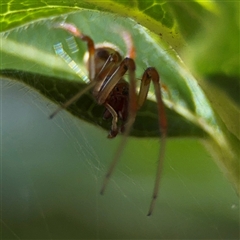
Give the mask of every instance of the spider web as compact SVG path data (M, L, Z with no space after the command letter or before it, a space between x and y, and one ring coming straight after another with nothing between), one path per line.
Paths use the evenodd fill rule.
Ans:
M30 157L30 160L23 158L22 162L17 164L23 165L25 168L20 170L27 176L27 184L22 183L20 197L28 201L32 197L30 200L34 201L44 224L48 236L51 236L46 214L43 206L42 199L39 195L42 189L38 185L43 176L53 175L52 180L64 177L70 177L61 170L55 170L58 169L65 168L65 165L74 163L77 165L72 167L77 169L76 173L76 184L81 184L78 178L82 178L81 176L83 172L85 177L93 183L89 184L93 187L91 196L97 200L100 196L99 192L104 172L106 171L106 163L101 163L99 156L90 142L93 142L89 136L83 130L83 126L79 125L79 120L70 118L64 113L60 113L57 119L51 121L47 118L52 109L46 112L46 104L40 100L38 94L33 93L27 88L17 84L8 83L3 85L4 87L6 94L15 95L14 100L7 98L5 100L7 107L3 106L3 109L10 108L14 109L19 109L19 106L14 106L14 101L19 102L16 100L19 95L23 98L21 105L31 105L27 112L27 117L24 119L25 125L21 127L21 130L14 129L14 132L2 133L6 139L15 139L11 145L18 145L22 141L26 141L28 146L23 147L23 149L16 152L19 154L24 155L30 148L35 147L31 144L31 137L28 135L35 133L36 135L32 137L38 142L36 138L39 134L37 130L39 127L37 123L28 124L32 121L31 116L38 114L45 123L53 125L49 128L55 127L57 132L60 132L61 137L72 144L71 149L67 151L71 157L61 157L59 153L59 138L53 137L56 142L54 145L56 146L55 150L59 158L55 157L55 163L50 164L54 157L52 156L48 147L44 146L42 150L46 153L36 157ZM139 211L143 212L143 210L138 207L128 195L119 185L115 180L112 180L111 188L115 189L121 195L138 208ZM122 177L127 179L130 184L144 192L144 188L134 181L134 179L121 171L117 170ZM2 219L3 224L15 237L20 239L19 235ZM40 168L44 171L36 179L33 168ZM30 139L20 139L24 131L30 138ZM5 206L8 210L3 213L3 217L7 214L13 203L10 202L9 207ZM46 128L45 124L44 137L48 138ZM106 157L108 161L111 155L106 151ZM5 130L12 127L4 123ZM100 131L103 138L105 137L104 135L105 131ZM61 175L56 176L56 172L60 171ZM57 163L60 158L66 163L61 162ZM8 151L6 151L4 157L5 159L8 154ZM14 111L18 117L20 113L15 111ZM17 161L17 155L13 161L13 162ZM86 190L83 188L82 191L83 195ZM7 116L10 118L16 119L16 117ZM62 187L58 185L60 192ZM11 91L13 87L15 90ZM11 114L14 115L13 111ZM36 116L34 118L36 121ZM45 159L47 159L47 164Z
M129 163L129 159L124 156L116 170L104 196L100 196L99 192L104 174L119 140L114 144L106 138L106 132L94 127L94 134L90 125L71 117L63 111L53 121L47 118L55 106L49 105L46 110L46 102L42 100L38 94L32 92L27 88L18 84L9 84L2 81L4 97L2 108L3 112L3 143L2 181L2 189L10 188L12 193L3 190L2 214L1 219L4 234L9 233L14 239L24 239L24 233L20 231L19 227L10 220L17 212L20 220L31 225L26 219L30 216L38 217L40 222L40 228L46 239L54 239L56 233L52 224L52 215L57 214L57 210L64 211L63 215L79 221L82 215L95 224L94 237L99 238L104 237L102 222L106 215L112 214L123 220L131 215L125 213L131 210L142 217L133 228L137 228L142 224L147 224L148 231L153 232L153 236L164 236L164 228L159 231L158 222L163 222L166 215L170 216L175 219L174 226L178 235L186 238L189 234L184 226L192 221L196 222L220 239L224 239L225 234L220 227L219 222L211 215L217 213L217 208L228 208L230 220L238 210L237 201L231 201L226 205L218 196L223 189L215 190L215 195L209 195L210 199L214 201L215 209L210 209L201 201L202 197L193 187L189 178L175 160L176 156L167 156L165 163L165 172L161 186L160 197L154 215L151 219L145 218L151 194L149 187L153 183L154 177L141 177L134 173L139 166L137 161L147 161L150 169L145 168L138 171L151 171L154 176L155 160L135 158L136 164ZM177 211L174 195L168 188L173 184L178 184L181 189L178 193L179 200L184 197L187 204L181 204L184 209L193 204L202 218L196 218L190 213ZM157 140L141 145L141 140L137 140L141 147L145 146L149 151L154 150L151 144L157 144ZM97 147L99 141L105 142L106 150ZM130 138L126 151L129 156L129 147L133 144ZM174 173L175 178L169 179L169 171ZM211 167L210 169L212 177L217 174ZM181 144L188 150L188 142ZM210 226L206 227L204 221L208 222ZM19 204L14 203L17 196ZM6 123L6 118L13 120ZM62 215L60 217L61 221L65 221ZM7 145L12 146L8 151ZM19 119L16 123L13 119ZM197 173L195 179L199 178ZM40 137L45 139L43 142ZM208 194L205 190L204 194Z

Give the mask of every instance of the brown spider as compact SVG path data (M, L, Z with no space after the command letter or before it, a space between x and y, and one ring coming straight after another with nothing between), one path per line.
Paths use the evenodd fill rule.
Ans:
M86 62L89 73L90 82L86 88L78 93L55 111L55 112L51 114L50 118L54 117L60 110L66 108L81 97L85 92L92 88L93 89L92 93L98 105L102 105L106 108L104 115L104 119L112 118L112 123L108 138L113 138L118 134L119 130L123 133L123 137L107 173L105 176L103 184L100 193L103 194L110 177L119 159L126 142L126 139L129 134L136 117L137 112L143 104L148 94L150 83L152 80L154 86L158 109L159 121L159 127L161 135L161 144L155 183L151 202L148 214L150 216L153 210L158 194L164 156L167 130L167 123L164 106L161 95L161 91L159 75L156 69L152 67L147 68L144 72L141 81L139 94L136 93L135 62L134 60L135 52L131 37L127 32L122 31L122 36L128 50L127 56L123 59L117 50L113 47L101 45L95 46L93 41L90 37L85 35L78 29L74 25L66 23L60 23L56 28L61 28L67 31L75 37L87 43L88 51L88 58ZM124 80L123 77L128 70L129 83ZM119 120L121 120L121 126L119 129L118 124Z

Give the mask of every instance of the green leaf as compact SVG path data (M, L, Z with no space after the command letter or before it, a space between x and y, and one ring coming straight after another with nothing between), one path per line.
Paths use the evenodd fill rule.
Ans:
M177 26L166 2L161 0L144 2L136 0L128 3L127 1L118 1L108 0L104 1L84 0L80 1L70 0L65 2L57 3L51 0L41 1L26 0L20 3L18 1L14 0L10 2L5 0L3 0L0 15L1 31L5 31L18 26L29 23L34 20L41 19L44 17L49 17L65 13L73 12L85 8L116 13L125 17L129 17L159 35L163 40L176 48L182 46L183 42L181 35L178 31Z
M73 93L82 90L86 87L86 84L73 81L67 81L63 79L45 76L38 74L25 72L17 70L4 70L0 72L2 76L12 81L20 81L36 89L46 97L57 103L66 101L66 100L71 98ZM90 93L89 93L82 96L80 100L70 106L67 110L77 117L95 125L100 126L108 131L110 130L111 122L103 119L104 106L98 106ZM159 137L158 124L158 115L156 109L156 102L149 100L147 101L138 113L138 116L131 132L131 136L142 137ZM168 123L169 130L168 133L168 137L191 136L200 137L204 136L203 130L199 127L191 123L181 115L171 109L167 109Z
M116 19L116 15L87 11L81 11L81 13L69 16L66 21L75 23L84 33L92 37L96 43L106 41L116 44L124 53L125 47L123 42L119 36L118 29L123 28L131 32L135 44L137 55L136 61L138 68L137 75L140 80L143 70L150 66L156 67L160 74L162 82L167 86L167 90L164 95L165 104L169 109L168 113L169 129L169 136L203 136L204 131L221 148L225 145L227 153L230 149L229 144L224 136L216 124L216 120L206 98L196 82L194 77L181 62L173 50L169 49L159 40L158 36L148 31L133 21L119 17L117 19L117 23L111 25L112 19ZM33 23L26 28L20 28L7 33L2 39L2 55L5 60L1 67L7 69L10 63L19 59L18 63L13 67L18 70L28 71L30 68L32 72L52 77L65 77L66 81L63 85L56 88L56 81L50 84L52 87L47 91L49 78L42 76L44 85L36 85L34 81L31 82L24 74L8 71L7 73L8 77L17 77L17 80L24 81L41 91L47 97L56 102L64 102L68 99L70 95L74 95L74 90L76 86L74 81L79 80L77 75L56 56L53 50L53 45L61 41L68 52L65 40L69 35L62 30L53 28L55 22L62 21L65 17L56 18ZM158 136L157 116L156 112L148 107L154 104L148 104L147 108L140 112L135 125L135 131L131 132L136 136ZM97 117L101 110L95 110L97 115L94 115L79 104L80 110L69 108L76 115L98 125L108 128L106 124L100 119L101 116ZM84 69L82 58L86 48L84 43L79 42L79 53L72 57L79 63L81 69ZM140 4L137 9L154 18L155 7L147 7L146 5ZM71 85L70 80L72 80L72 89L67 91L65 96L62 90L66 84ZM189 9L196 10L201 6L197 4L187 5ZM163 25L163 18L159 15L159 22ZM109 36L109 29L104 28L106 25L110 26L111 34ZM194 28L199 22L196 24L191 24L190 29ZM171 4L172 8L176 10L177 5ZM223 170L228 173L233 171L226 169ZM42 39L45 34L50 37ZM54 34L50 34L52 29L54 29ZM123 9L127 7L120 4ZM96 21L96 19L104 19L101 21ZM179 22L182 22L180 17Z
M81 11L80 13L68 16L67 21L75 23L85 34L91 35L96 43L107 41L116 44L124 52L126 47L118 32L114 30L120 27L126 29L132 34L136 50L137 76L140 80L144 70L149 66L155 66L160 73L162 82L167 86L167 90L164 94L165 98L165 102L168 107L169 136L203 136L203 132L210 128L214 132L214 116L201 90L197 85L194 78L185 68L171 49L165 49L160 42L139 25L135 25L135 22L118 17L117 23L112 26L112 34L110 35L101 22L95 20L102 18L107 25L111 24L114 15L99 13L92 13L88 11ZM2 55L5 60L1 69L7 69L10 63L19 59L18 64L13 67L18 70L29 71L30 68L33 73L39 73L44 75L38 78L36 74L37 81L31 76L15 71L4 71L2 74L8 77L15 78L20 81L24 81L29 85L34 87L39 90L48 98L58 103L66 101L78 91L75 81L82 81L75 72L67 66L62 59L56 55L53 49L54 44L61 42L64 44L64 48L79 65L83 72L87 72L82 61L86 48L84 43L78 41L79 52L72 55L66 43L69 34L59 29L54 29L54 35L50 31L57 20L61 22L62 18L40 22L29 27L25 30L19 29L9 32L6 38L2 37ZM149 101L138 115L133 133L136 136L158 136L158 116L153 102ZM80 100L78 107L80 110L69 108L68 110L73 112L81 118L88 119L96 124L107 127L102 119L101 109L96 111L96 115L88 112ZM65 81L59 81L56 86L56 80L52 77L66 77ZM72 85L70 90L66 89L66 85ZM149 98L155 99L154 95L150 93ZM47 38L40 38L46 34L50 36ZM193 91L197 98L193 98ZM42 83L37 85L38 80ZM54 82L48 84L49 80ZM38 40L41 39L41 45ZM107 124L109 129L110 123Z
M196 34L194 38L189 42L191 49L194 49L194 53L185 50L184 57L188 65L197 74L199 84L206 94L217 117L218 125L222 132L223 137L225 140L225 144L216 144L217 141L207 143L208 147L218 160L217 162L223 171L233 184L238 194L240 191L240 164L239 166L240 152L239 148L240 144L240 94L239 96L240 88L239 55L240 51L239 45L240 39L240 32L239 15L240 7L238 2L218 2L216 9L215 14L205 19L205 16L203 23L204 28Z

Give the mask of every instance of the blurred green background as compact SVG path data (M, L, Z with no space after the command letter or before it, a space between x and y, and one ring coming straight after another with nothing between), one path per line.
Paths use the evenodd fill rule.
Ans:
M1 109L2 117L2 159L1 172L2 188L1 239L148 239L239 239L239 201L229 182L224 178L211 157L197 140L191 139L168 139L165 163L159 198L152 217L146 217L150 201L155 175L156 163L159 147L159 139L142 139L130 138L120 162L107 188L105 195L101 196L99 192L106 169L119 142L120 137L113 140L106 139L107 132L77 119L62 111L55 119L49 121L48 116L56 106L45 100L38 94L29 90L26 86L3 80L1 84L2 88L2 105Z

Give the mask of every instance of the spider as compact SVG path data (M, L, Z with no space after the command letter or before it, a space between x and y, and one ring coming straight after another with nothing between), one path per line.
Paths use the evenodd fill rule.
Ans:
M111 128L107 138L115 138L119 132L122 132L123 137L106 174L103 183L100 193L103 194L106 188L108 182L120 158L121 153L125 147L126 141L136 117L137 112L145 102L149 89L151 80L154 87L158 110L159 122L159 127L161 138L161 142L156 176L151 203L148 212L148 217L152 214L158 194L161 175L165 149L167 130L167 121L164 106L161 95L160 79L157 70L152 67L148 67L142 75L140 89L138 94L136 93L135 60L135 51L131 35L125 31L121 31L121 35L127 47L127 56L124 58L120 55L118 50L113 46L95 45L93 40L88 36L83 34L77 27L72 24L66 23L60 23L55 27L63 29L68 32L76 38L87 43L88 55L86 62L87 68L89 72L89 78L90 82L86 88L79 92L50 115L52 119L61 109L65 109L74 102L78 100L87 90L92 89L92 94L97 104L105 106L105 111L103 115L105 119L112 119ZM129 82L125 81L123 77L128 70L128 74Z

